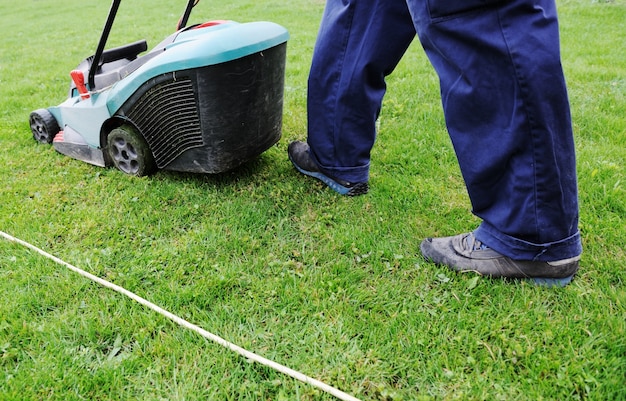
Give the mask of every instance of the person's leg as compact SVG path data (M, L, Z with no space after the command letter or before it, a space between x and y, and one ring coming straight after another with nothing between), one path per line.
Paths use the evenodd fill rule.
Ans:
M568 99L560 59L558 24L554 0L407 0L422 44L440 78L443 107L447 125L475 213L484 221L474 233L479 242L514 260L553 261L578 257L582 251L578 227L578 204L574 147Z
M308 85L308 143L313 161L325 174L344 181L355 182L367 182L369 177L370 152L376 137L375 123L380 111L382 99L386 89L385 76L391 73L416 35L414 26L406 4L402 1L376 0L328 0L326 6L315 46Z

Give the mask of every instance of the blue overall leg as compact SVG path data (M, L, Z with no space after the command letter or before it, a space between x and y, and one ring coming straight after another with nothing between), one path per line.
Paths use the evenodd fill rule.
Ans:
M381 108L382 99L386 89L384 77L391 73L416 35L415 29L405 1L393 0L327 0L314 51L308 85L308 141L311 155L320 168L333 177L352 182L367 182L369 177L370 153L376 137L375 123Z
M578 206L575 155L568 98L560 58L558 22L554 0L407 0L421 43L440 78L442 102L447 125L473 207L473 212L484 221L475 232L476 238L503 255L520 260L552 261L578 256L582 251L578 225Z

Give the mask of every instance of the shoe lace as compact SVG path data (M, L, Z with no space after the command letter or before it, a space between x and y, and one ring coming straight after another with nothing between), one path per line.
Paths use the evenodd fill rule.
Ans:
M469 233L465 236L464 240L464 244L465 248L473 251L480 250L488 249L489 247L476 238L473 233Z

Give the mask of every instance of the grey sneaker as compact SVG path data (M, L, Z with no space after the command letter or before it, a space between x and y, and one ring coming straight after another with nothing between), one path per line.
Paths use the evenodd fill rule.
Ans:
M553 286L565 286L571 282L579 267L580 256L553 262L529 261L513 260L487 247L475 238L472 232L449 237L435 238L428 238L423 241L420 246L423 256L436 264L445 265L454 270L460 272L472 271L482 275L497 278L512 278L529 279L538 285Z
M309 145L301 141L292 141L288 147L288 155L295 168L301 173L318 179L335 191L343 195L354 196L368 193L369 187L367 182L354 183L341 180L330 176L322 172L319 167L311 158L309 152Z

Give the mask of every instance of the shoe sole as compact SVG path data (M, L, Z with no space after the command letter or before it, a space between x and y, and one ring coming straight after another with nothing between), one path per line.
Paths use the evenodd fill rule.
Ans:
M561 278L538 278L540 277L533 278L529 278L533 283L538 286L549 287L565 287L571 282L575 275L572 275L567 277Z
M321 181L333 190L342 195L354 196L364 194L368 192L368 187L366 183L360 183L350 188L343 186L327 176L320 172L314 172L308 171L303 169L293 162L290 156L290 159L295 168L301 173L308 176L315 178Z

